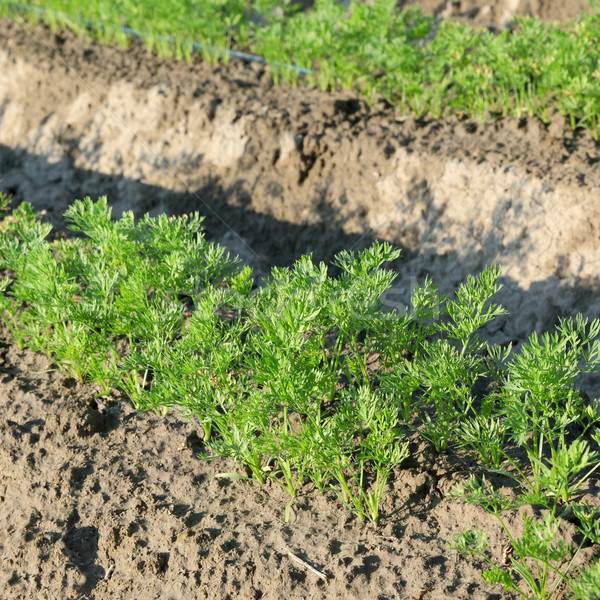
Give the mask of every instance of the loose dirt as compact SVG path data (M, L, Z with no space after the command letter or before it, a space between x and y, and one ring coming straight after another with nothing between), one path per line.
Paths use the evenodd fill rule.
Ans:
M494 342L520 344L530 332L550 329L560 316L600 314L600 202L600 147L586 131L574 131L556 114L547 126L533 118L484 123L458 117L440 122L404 117L382 103L371 107L350 93L273 86L264 67L235 62L228 65L180 64L150 56L139 44L126 52L5 20L0 25L0 188L46 212L46 218L61 229L63 211L77 197L107 195L117 217L122 211L179 214L197 210L206 216L206 231L265 277L272 265L289 265L303 253L312 252L315 260L330 260L340 249L363 249L375 239L390 240L404 250L395 287L384 299L392 309L404 307L414 286L429 274L445 293L488 264L501 263L504 272L499 299L511 313L486 332ZM498 559L505 542L501 530L482 512L446 496L451 487L475 469L469 458L454 453L438 456L415 436L411 460L395 471L379 528L361 523L332 497L306 490L295 504L291 522L284 523L285 492L214 475L235 468L224 460L200 461L203 445L193 424L176 415L137 414L126 399L115 396L104 409L94 401L94 390L54 372L46 358L5 345L0 347L0 598L59 599L315 598L500 599L502 592L481 582L482 563L461 558L445 544L462 529L486 526L491 554ZM486 26L503 27L513 14L529 11L546 19L564 20L580 2L488 2L423 2L424 9L444 19L456 14ZM325 582L290 558L288 550L328 575ZM598 376L584 381L591 396L600 389ZM523 525L520 513L508 518L515 533ZM573 540L574 532L566 522L564 535Z
M553 22L564 23L576 17L583 12L589 10L590 5L589 0L572 0L568 2L562 2L558 0L492 0L488 2L484 0L400 0L399 5L403 8L418 6L424 13L442 19L452 18L463 22L467 22L482 27L501 29L509 25L515 16L533 16L547 22Z

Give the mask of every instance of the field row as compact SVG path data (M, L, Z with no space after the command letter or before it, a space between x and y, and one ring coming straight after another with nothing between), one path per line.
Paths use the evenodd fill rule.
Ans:
M195 420L203 431L205 459L217 456L233 459L243 470L220 475L273 483L289 492L286 520L295 498L308 488L335 495L356 517L377 523L390 478L410 455L409 435L421 435L439 453L458 450L470 454L477 466L451 494L488 511L502 526L510 543L501 564L486 551L484 530L468 530L454 537L450 546L464 555L478 555L490 565L483 578L527 598L549 599L561 583L568 581L575 599L600 598L600 561L576 575L571 567L581 548L600 543L600 508L580 500L600 465L600 403L579 393L576 382L580 373L596 371L600 361L600 320L570 319L561 321L554 334L532 335L518 352L487 343L479 330L505 310L491 300L499 288L500 268L490 267L461 285L452 299L441 295L429 280L416 289L405 311L388 310L381 300L396 276L386 265L396 260L401 252L380 242L356 255L343 251L332 264L338 275L304 255L292 268L273 268L270 278L258 285L248 267L242 267L219 246L205 240L199 215L134 219L131 212L114 221L105 198L93 203L89 198L71 205L64 217L74 236L55 236L27 203L5 216L0 225L0 261L6 275L1 283L0 310L14 343L46 353L62 371L97 386L100 398L121 389L139 411L153 410L162 415L172 408ZM525 515L523 535L516 535L506 524L506 515L522 506L537 506L536 517ZM576 525L580 541L577 548L565 542L559 530L565 519ZM490 477L506 481L506 487L492 485ZM7 212L10 199L2 197L2 211Z
M225 0L120 2L57 0L32 0L24 4L0 0L0 14L35 22L42 21L54 28L67 27L79 34L127 47L133 37L141 38L151 51L189 61L195 51L211 62L230 60L232 51L251 53L266 61L275 80L297 84L300 78L325 90L339 87L360 92L371 104L381 97L404 113L412 113L424 118L438 118L450 114L479 119L534 116L547 123L556 111L569 119L572 128L588 128L598 140L600 109L600 46L596 40L600 24L600 9L584 14L564 28L529 18L516 18L512 27L496 33L449 21L438 23L416 10L398 11L395 0L360 3L353 0L348 6L335 0L317 0L311 10L302 12L297 4L275 0Z

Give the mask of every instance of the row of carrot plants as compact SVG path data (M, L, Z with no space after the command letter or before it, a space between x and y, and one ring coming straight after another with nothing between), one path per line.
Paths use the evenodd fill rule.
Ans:
M495 32L449 20L439 23L415 9L399 10L397 0L379 0L372 2L317 0L310 10L300 10L300 3L287 0L193 0L146 0L141 2L94 0L83 3L72 0L30 0L20 3L9 0L0 0L0 14L36 22L42 21L57 29L64 27L106 43L118 43L126 47L131 41L131 34L141 38L151 51L191 61L196 50L208 61L230 60L232 50L256 53L265 59L276 82L282 79L295 85L302 75L310 84L326 90L341 87L362 93L369 103L381 97L401 111L432 119L453 113L480 119L535 116L547 124L556 109L569 120L572 127L589 128L598 139L600 111L600 46L596 40L600 24L599 3L565 26L544 23L535 18L515 18L510 27Z
M572 565L582 547L600 543L600 507L578 500L600 464L600 404L577 392L578 375L595 370L600 362L600 319L589 322L581 316L560 321L555 332L529 338L517 352L486 342L479 330L506 311L492 300L499 287L500 268L490 267L461 285L452 299L442 295L428 279L412 293L411 304L405 311L389 310L381 300L396 276L386 265L400 257L400 251L383 242L357 253L341 252L333 262L338 275L304 255L290 268L274 267L270 278L257 286L250 271L218 245L206 240L199 215L135 219L129 211L115 221L105 198L95 202L87 198L69 207L64 218L73 235L51 237L51 229L26 202L5 216L0 225L0 263L5 275L0 285L0 311L13 343L46 353L63 372L97 386L101 396L123 390L138 410L162 414L175 409L200 424L205 444L205 456L233 459L242 470L221 475L280 485L289 495L286 520L295 497L311 489L333 494L360 519L379 522L381 499L389 490L390 479L410 454L408 436L418 432L437 452L466 451L478 460L478 470L452 494L491 513L505 530L511 552L506 564L497 564L485 547L485 531L468 530L448 541L462 555L476 555L490 564L483 578L525 598L551 598L561 583L568 582L574 599L600 598L600 561L574 574ZM539 517L525 517L523 536L516 536L507 525L506 514L523 505L542 507ZM567 544L558 531L563 519L570 519L581 533L578 548ZM503 476L517 492L509 494L489 482ZM486 393L475 393L483 379L489 383ZM9 212L9 198L1 197L2 212Z

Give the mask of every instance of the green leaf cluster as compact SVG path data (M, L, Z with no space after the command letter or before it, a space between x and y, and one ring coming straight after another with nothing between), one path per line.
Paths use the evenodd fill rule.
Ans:
M94 203L87 198L73 204L64 215L68 228L84 237L59 237L49 242L51 226L40 221L28 204L23 204L4 220L0 242L1 265L10 274L3 280L2 316L16 342L47 353L65 370L78 379L96 384L103 393L109 394L111 387L119 387L124 376L122 367L124 357L149 345L166 346L180 335L184 323L185 301L207 285L219 284L235 272L236 262L230 261L223 248L205 241L199 215L170 218L163 214L153 220L147 217L134 224L133 212L126 212L118 222L111 219L111 211L105 197Z

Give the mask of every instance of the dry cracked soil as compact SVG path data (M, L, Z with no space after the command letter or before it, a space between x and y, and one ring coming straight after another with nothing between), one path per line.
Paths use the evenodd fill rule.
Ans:
M573 131L559 114L547 125L533 119L480 122L458 117L434 122L401 115L382 103L369 107L351 92L324 93L302 87L275 87L263 66L234 62L227 65L181 64L151 56L137 43L128 52L87 42L70 35L2 20L0 24L0 189L34 205L60 230L65 209L77 197L106 195L115 212L182 214L197 210L206 216L207 235L241 256L262 277L275 265L289 265L305 252L327 262L341 249L361 249L380 238L403 248L396 284L384 300L392 307L403 307L415 285L429 275L445 293L488 264L501 263L503 289L497 298L511 313L485 331L493 342L520 344L531 332L549 330L561 315L600 315L600 146L587 131ZM285 491L214 476L234 467L223 460L199 461L202 443L193 424L174 413L165 418L136 412L125 398L115 395L104 408L94 400L94 390L55 371L45 357L5 344L0 345L0 597L7 600L118 599L401 599L414 600L511 598L481 580L482 561L462 558L446 546L453 534L470 527L487 527L490 555L498 560L506 539L484 512L447 496L449 490L475 468L468 457L452 452L439 456L415 436L411 441L411 458L394 472L378 528L361 522L331 497L306 489L295 504L289 524L284 522ZM427 1L418 4L438 18L457 18L500 29L516 13L563 21L588 6L585 2L497 0ZM582 382L589 395L598 395L600 379L592 376ZM508 516L508 526L517 534L523 520L518 512ZM323 580L292 558L291 553L327 575ZM572 540L577 533L565 522L564 536ZM579 555L578 565L590 559L592 548ZM598 494L591 482L588 497Z

